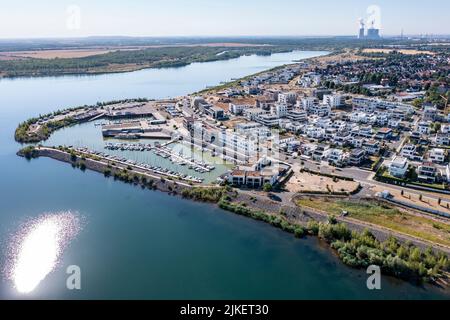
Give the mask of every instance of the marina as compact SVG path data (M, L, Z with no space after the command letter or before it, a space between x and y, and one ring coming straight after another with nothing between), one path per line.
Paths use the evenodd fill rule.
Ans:
M176 164L183 166L188 166L188 168L201 173L206 173L215 170L215 167L206 163L205 161L200 161L193 158L184 155L183 151L180 151L178 154L168 147L167 146L171 143L168 143L161 145L157 142L152 146L149 142L148 144L138 143L134 144L130 143L108 143L105 145L105 149L110 150L133 151L145 152L146 151L151 151L158 156L171 161L171 163Z
M75 150L83 154L89 155L93 155L104 159L105 160L113 161L120 164L124 165L128 167L134 167L141 170L145 172L152 173L171 178L185 181L193 183L203 183L204 179L179 172L158 166L152 166L148 164L142 163L122 157L108 154L106 153L90 150L87 148L75 148Z

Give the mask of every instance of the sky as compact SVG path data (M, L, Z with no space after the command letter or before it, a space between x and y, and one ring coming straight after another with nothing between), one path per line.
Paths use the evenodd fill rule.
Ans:
M450 20L448 16L450 9L450 1L446 0L318 0L155 0L42 0L38 1L26 0L0 0L0 38L78 37L91 36L253 36L294 36L357 35L359 26L358 19L362 18L366 21L376 20L384 35L399 35L404 28L404 34L450 34Z

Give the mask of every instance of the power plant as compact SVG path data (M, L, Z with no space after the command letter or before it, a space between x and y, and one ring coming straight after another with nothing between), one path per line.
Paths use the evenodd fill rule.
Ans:
M374 24L376 23L373 20L371 23L371 27L367 29L367 33L366 35L365 28L365 23L362 17L359 21L360 25L358 38L362 40L377 40L381 39L380 33L380 29L375 28Z

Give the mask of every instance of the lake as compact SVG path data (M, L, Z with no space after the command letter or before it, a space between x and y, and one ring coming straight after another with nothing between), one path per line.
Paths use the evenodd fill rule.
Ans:
M369 291L366 286L366 272L351 269L343 265L329 249L315 238L300 240L271 226L229 213L207 204L196 203L162 193L145 190L108 179L97 173L83 172L68 165L44 158L27 162L14 154L21 146L13 141L13 133L18 123L30 117L63 108L117 99L141 97L160 98L179 96L230 80L305 58L326 54L325 52L293 52L267 56L248 56L226 61L193 64L182 68L152 69L120 74L9 79L0 80L0 196L0 263L4 271L0 281L0 299L34 298L43 299L394 299L449 299L447 294L435 288L420 288L401 281L383 278L381 291ZM66 268L71 265L79 266L81 271L81 290L70 291L66 287ZM16 261L21 267L12 270L13 281L5 275L11 275L11 257L16 257L17 250L21 253ZM74 220L79 226L72 237L67 236L73 228ZM71 135L59 133L63 142ZM19 242L20 235L29 241ZM72 219L60 219L66 215Z

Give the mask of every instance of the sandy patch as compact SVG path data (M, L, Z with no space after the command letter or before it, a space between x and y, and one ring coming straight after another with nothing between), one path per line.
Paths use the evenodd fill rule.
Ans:
M450 198L446 195L435 195L441 198L441 203L436 199L427 196L427 193L422 193L422 199L420 199L420 195L418 193L414 193L407 190L404 190L403 196L401 195L401 191L396 189L391 188L382 186L373 187L373 191L378 192L389 191L394 198L396 200L414 205L419 206L430 209L437 210L450 213Z
M331 178L325 177L304 172L302 173L296 172L286 184L286 189L290 192L305 192L309 191L316 192L349 192L353 191L360 185L356 182L352 181L337 180L336 182Z
M366 53L390 53L396 51L403 54L408 55L414 55L423 54L434 55L436 54L430 51L422 51L411 49L383 49L371 48L369 49L364 49L363 52Z

